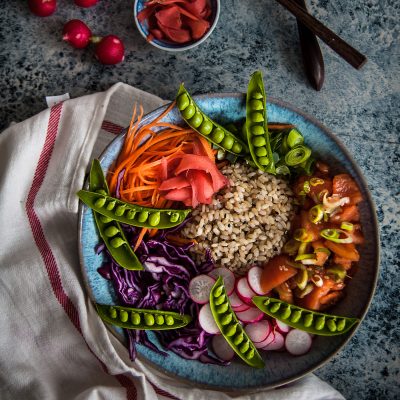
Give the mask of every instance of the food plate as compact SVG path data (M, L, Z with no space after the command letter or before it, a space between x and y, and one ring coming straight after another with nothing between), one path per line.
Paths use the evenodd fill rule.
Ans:
M376 215L373 203L365 181L357 165L345 148L331 132L316 120L288 104L271 98L268 103L268 116L270 121L293 123L303 134L306 142L313 150L317 157L330 165L333 173L349 173L356 181L362 193L364 200L360 205L361 223L366 241L360 248L361 258L359 264L359 271L347 286L346 297L330 311L334 314L363 318L367 310L375 289L379 266L379 242ZM137 347L139 358L166 374L182 381L189 381L199 387L223 390L247 391L271 388L290 382L323 365L345 345L353 334L356 328L349 332L343 335L328 337L319 336L314 339L313 347L307 354L295 357L285 352L270 352L263 355L266 365L264 369L256 370L238 361L234 361L227 367L212 365L183 359L172 352L166 358L141 345ZM94 302L106 304L117 304L114 290L109 282L101 277L97 271L103 260L103 256L95 254L95 247L99 241L92 212L89 208L81 204L80 210L79 239L81 264L89 295ZM222 124L242 119L245 115L245 94L213 94L194 97L198 105L213 119ZM121 134L106 148L100 159L103 170L108 170L119 153L124 138ZM176 107L162 120L181 125L183 121ZM144 117L141 124L148 123L162 113L167 106L163 106ZM122 331L113 328L113 333L123 340ZM150 334L151 339L158 343L156 337Z

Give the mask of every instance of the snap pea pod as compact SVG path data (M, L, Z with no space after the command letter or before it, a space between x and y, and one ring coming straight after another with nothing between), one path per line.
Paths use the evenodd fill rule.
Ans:
M198 106L181 83L177 96L177 105L182 117L190 127L203 136L209 141L225 151L241 156L245 156L249 151L248 147L245 142L226 129L209 118Z
M96 224L100 235L114 260L122 267L129 270L143 270L144 268L130 246L124 234L120 225L117 221L93 211ZM93 192L99 192L104 196L109 194L109 189L99 162L97 159L94 159L91 166L89 182L89 189Z
M140 309L128 307L110 305L96 304L96 308L99 315L103 321L127 329L150 330L166 330L182 328L188 324L193 318L189 315L176 313L176 312L148 309Z
M80 190L77 194L80 199L88 206L98 213L104 216L125 224L140 227L164 229L173 227L182 223L191 210L189 209L182 210L174 209L160 209L144 207L128 203L110 196L95 192Z
M267 108L266 95L262 75L260 71L256 71L251 78L248 87L246 99L246 120L245 124L247 141L252 159L258 168L263 171L275 174L275 165L270 143L270 135L268 131L267 118Z
M239 357L250 366L257 368L263 368L265 364L253 343L247 335L232 309L224 286L222 277L220 276L214 285L210 293L210 307L215 321L225 339Z
M342 334L350 330L355 324L359 322L359 319L345 317L322 313L305 309L285 302L278 299L265 296L256 296L252 298L253 303L263 312L277 319L294 328L318 335L331 336Z

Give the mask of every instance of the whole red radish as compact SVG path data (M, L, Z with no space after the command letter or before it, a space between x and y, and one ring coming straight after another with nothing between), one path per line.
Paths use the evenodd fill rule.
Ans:
M64 25L63 32L63 40L69 43L76 48L85 48L89 44L92 33L88 26L83 22L79 20L75 19L71 20Z
M76 5L81 7L88 8L93 6L97 4L98 0L74 0Z
M92 41L96 43L95 55L98 60L103 64L108 65L112 65L120 63L124 60L124 46L121 40L117 36L113 35L109 35L102 38L97 39L93 38Z
M43 17L49 16L55 12L57 4L56 5L56 0L28 0L28 5L32 13L38 16Z

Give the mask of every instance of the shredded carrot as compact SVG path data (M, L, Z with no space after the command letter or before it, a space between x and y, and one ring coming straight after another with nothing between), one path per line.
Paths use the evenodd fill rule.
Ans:
M193 154L195 147L214 161L216 152L211 147L208 141L190 128L175 125L161 120L175 107L175 101L168 106L166 110L151 122L141 126L144 111L142 106L134 105L132 119L126 135L122 148L112 171L108 176L108 181L111 193L116 193L119 173L123 173L119 189L121 199L128 202L147 207L160 208L170 208L174 206L174 202L166 199L159 193L158 188L162 181L162 174L168 167L168 163L180 158L185 154ZM147 232L151 238L156 234L157 229L142 228L134 248L136 251ZM187 243L174 236L173 240L177 243Z

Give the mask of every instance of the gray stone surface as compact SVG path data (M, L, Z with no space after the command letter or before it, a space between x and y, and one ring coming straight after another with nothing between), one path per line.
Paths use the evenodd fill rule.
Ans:
M58 0L58 12L45 20L30 14L25 1L1 1L0 16L0 129L4 128L12 121L22 121L45 108L44 96L68 92L74 97L106 89L120 80L168 99L173 97L180 82L184 81L192 93L245 91L250 74L256 69L264 70L267 88L270 95L289 102L309 113L333 130L349 149L363 170L376 203L382 244L381 269L377 290L365 320L348 345L327 364L317 371L317 375L331 383L349 399L399 399L400 375L398 313L400 252L399 245L399 181L400 159L399 133L400 77L399 37L400 3L390 0L365 0L308 1L311 12L367 56L369 61L361 71L354 70L327 47L322 45L326 69L326 80L322 91L317 93L306 82L302 66L294 18L277 3L270 0L222 0L220 21L211 37L201 46L188 52L172 54L158 50L147 44L136 30L132 16L132 1L120 0L110 1L100 0L98 6L85 10L74 6L72 0ZM103 67L94 60L92 50L75 50L61 41L62 25L71 18L79 18L87 22L94 32L101 35L115 33L123 39L127 49L125 62L117 67Z

